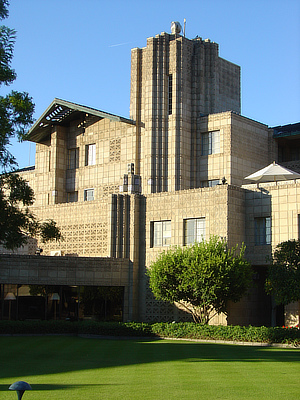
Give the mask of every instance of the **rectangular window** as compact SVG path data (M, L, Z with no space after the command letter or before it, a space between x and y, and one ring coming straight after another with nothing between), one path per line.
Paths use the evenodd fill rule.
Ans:
M78 192L76 191L72 191L74 192L67 192L67 202L69 203L73 202L77 202L78 200Z
M94 189L85 189L84 192L84 201L90 201L94 200Z
M169 246L171 243L171 221L160 221L156 222L152 222L151 225L151 234L152 238L151 242L151 247Z
M256 217L258 218L254 218L255 230L255 245L267 245L271 244L271 217Z
M75 169L79 167L79 148L73 148L68 150L68 169Z
M168 75L168 114L171 115L172 113L172 85L173 87L172 79L172 75Z
M211 131L213 132L202 133L201 136L201 147L202 149L201 154L203 155L207 155L220 153L220 131Z
M96 163L96 144L88 144L90 145L86 145L85 150L85 164L86 166L95 165Z
M184 220L184 244L187 245L191 244L205 240L205 218L197 218L193 219L188 219Z
M219 184L219 180L218 179L216 180L210 180L200 181L200 186L201 188L208 187L213 187Z

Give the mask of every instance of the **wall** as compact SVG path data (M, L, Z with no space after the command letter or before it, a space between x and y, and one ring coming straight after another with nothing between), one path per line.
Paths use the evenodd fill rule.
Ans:
M24 176L30 178L30 184L35 191L36 197L35 206L45 206L67 202L67 192L78 191L78 201L84 201L84 189L95 188L95 198L100 198L104 195L117 193L122 182L123 175L127 173L129 163L134 163L136 155L136 127L130 123L112 121L106 118L100 120L90 119L83 132L80 119L72 121L69 128L58 126L54 127L50 138L36 145L36 168L29 174L25 172ZM79 148L79 159L78 168L68 169L68 149ZM86 145L96 143L96 160L95 165L86 165Z
M141 145L140 172L144 179L143 193L147 194L167 191L184 190L195 186L195 172L192 166L194 154L194 140L198 132L198 119L200 115L230 110L240 113L240 67L220 58L218 54L219 50L216 43L198 38L190 40L179 35L171 35L164 33L147 39L147 46L141 49L132 49L131 68L131 83L130 112L131 118L141 121L140 140ZM170 76L173 82L170 86ZM170 108L170 99L172 104Z
M277 244L290 239L299 239L299 227L300 203L300 180L292 181L262 183L258 185L245 185L242 187L246 189L246 240L249 258L254 265L267 265L267 257L270 257ZM271 231L272 229L271 245L259 246L255 246L254 218L271 216Z
M145 275L146 270L156 258L161 251L169 249L166 247L151 247L151 222L156 221L171 220L171 246L182 246L184 243L184 219L205 217L206 225L206 240L212 235L217 235L227 238L230 246L243 242L244 236L244 190L226 185L220 185L212 188L197 189L175 192L148 195L145 199L146 206L145 221L145 248L144 261L145 269L141 275L140 301L142 305L141 311L141 318L146 321L151 321L155 320L168 321L173 319L178 320L191 320L190 315L180 311L171 305L155 301L148 285L147 279ZM226 319L224 315L219 315L211 322L216 323L227 324ZM229 218L228 213L229 209L235 217Z

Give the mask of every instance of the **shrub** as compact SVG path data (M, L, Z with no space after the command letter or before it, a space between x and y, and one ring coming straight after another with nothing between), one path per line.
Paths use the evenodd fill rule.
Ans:
M129 322L125 323L117 322L79 321L78 322L56 321L40 321L0 321L0 334L5 335L19 335L26 334L30 335L39 334L55 334L78 335L83 334L104 336L127 337L146 337L179 338L206 340L221 340L237 342L251 342L292 344L296 346L300 345L300 328L296 328L255 326L218 326L194 323L192 322L167 323L155 323L151 324L134 322Z

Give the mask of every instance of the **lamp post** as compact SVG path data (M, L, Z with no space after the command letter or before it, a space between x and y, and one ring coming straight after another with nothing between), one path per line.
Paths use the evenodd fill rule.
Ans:
M60 299L60 297L58 293L53 293L50 299L50 300L54 301L54 318L56 321L56 304Z
M26 382L22 381L18 381L14 383L9 387L9 390L14 390L17 392L18 400L21 400L22 397L26 389L27 390L32 390L31 385Z
M7 293L7 294L4 299L5 300L9 301L9 320L11 320L11 301L12 301L16 300L16 296L11 292Z

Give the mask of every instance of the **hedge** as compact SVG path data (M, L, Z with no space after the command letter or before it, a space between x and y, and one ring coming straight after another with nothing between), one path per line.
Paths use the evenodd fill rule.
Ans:
M250 342L292 344L296 346L300 345L300 331L298 328L254 326L226 326L204 325L190 322L182 323L152 323L154 324L131 322L126 323L112 322L82 321L75 322L61 321L0 321L0 335L45 334L55 334L78 335L84 334L105 336L128 337L151 337L174 338L196 339L203 340L220 340L238 342Z
M255 342L272 344L273 343L289 344L300 345L300 330L297 328L273 327L268 327L262 326L258 327L254 326L225 326L203 325L192 323L158 323L152 325L152 332L162 337L183 338L209 340L221 340L239 342Z

